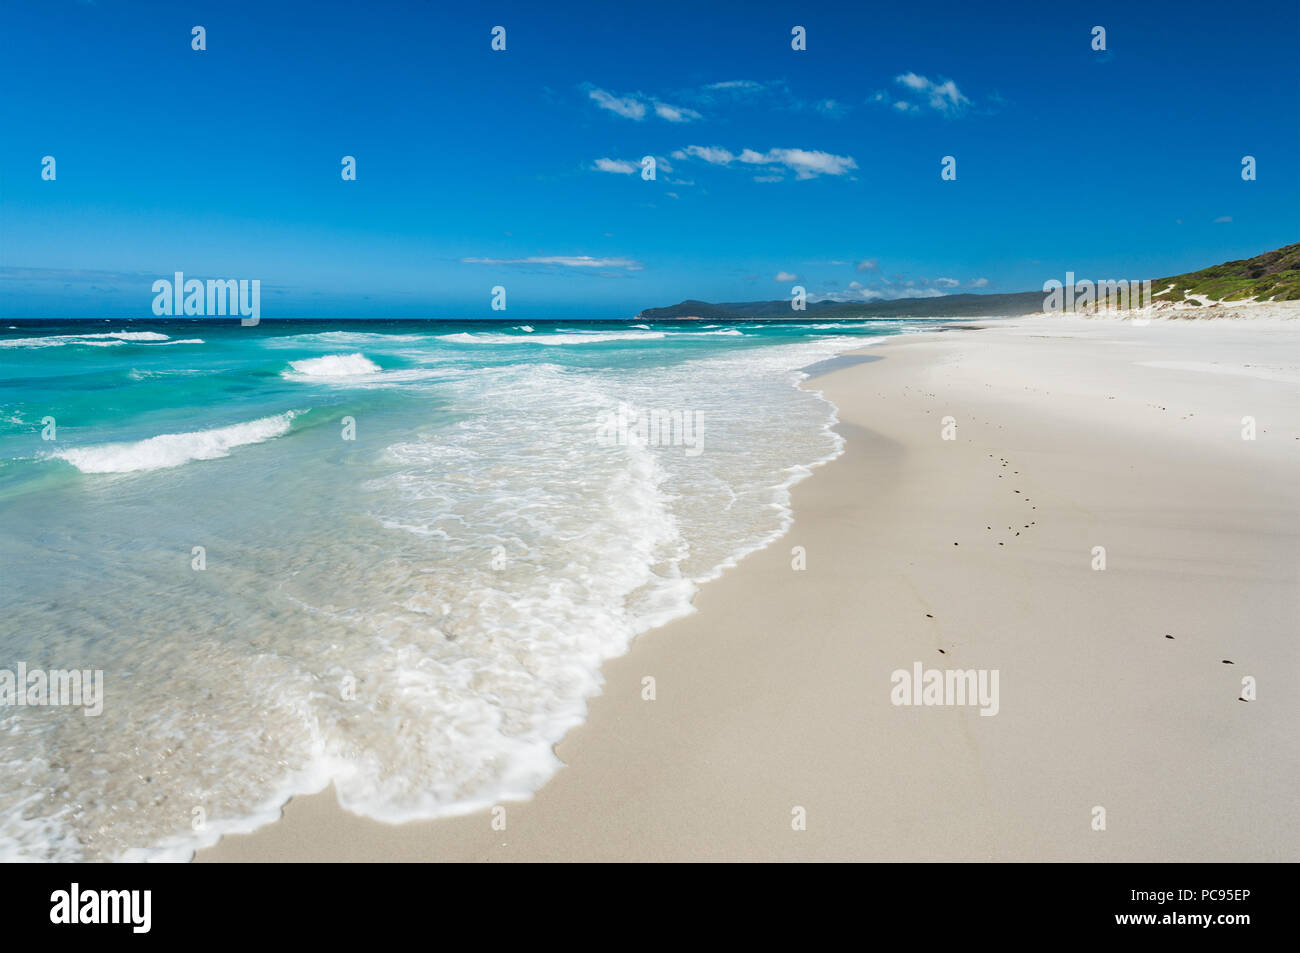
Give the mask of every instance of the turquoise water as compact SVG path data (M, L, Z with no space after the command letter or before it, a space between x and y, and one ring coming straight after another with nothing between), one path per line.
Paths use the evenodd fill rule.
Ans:
M0 332L0 668L103 670L104 712L92 718L73 706L0 707L0 857L15 859L180 859L224 833L268 822L288 796L334 784L346 808L390 822L462 812L530 794L559 767L551 746L585 716L587 699L600 690L600 665L642 631L688 612L696 588L787 529L789 486L839 451L832 406L800 382L801 368L877 338L923 325L915 321L709 325L705 324L266 321L253 328L217 321L27 323ZM654 415L664 426L654 431L614 426Z

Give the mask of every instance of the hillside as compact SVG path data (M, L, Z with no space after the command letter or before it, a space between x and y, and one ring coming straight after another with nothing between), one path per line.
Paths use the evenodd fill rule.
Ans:
M1045 295L1041 290L1006 294L962 294L853 303L827 301L809 302L804 312L792 312L789 299L749 302L713 303L690 299L672 306L644 309L636 318L645 321L692 320L714 321L918 317L970 317L1037 313L1043 309ZM1184 301L1188 295L1203 296L1212 301L1268 300L1300 300L1300 242L1264 253L1249 259L1229 262L1181 275L1151 281L1154 303ZM1186 301L1190 306L1201 303L1193 298Z
M1175 301L1190 295L1203 296L1215 301L1239 301L1251 298L1262 301L1267 299L1284 300L1300 299L1300 243L1296 243L1244 260L1232 261L1186 274L1152 281L1152 292L1156 301Z

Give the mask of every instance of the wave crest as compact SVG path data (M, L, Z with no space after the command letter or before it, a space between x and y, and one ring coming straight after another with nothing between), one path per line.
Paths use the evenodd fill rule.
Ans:
M52 335L41 337L12 338L0 340L0 347L13 348L33 348L56 347L68 345L105 346L113 346L128 342L148 342L169 341L169 335L156 332L134 332L119 331L115 332L77 334L67 335Z
M193 432L161 435L135 442L112 443L59 451L51 455L71 464L84 473L126 473L171 468L193 461L213 459L228 456L232 448L264 442L287 433L297 412L291 411L282 414L228 426Z
M307 377L320 378L336 378L379 373L381 369L379 365L358 352L344 355L332 355L289 362L294 374Z

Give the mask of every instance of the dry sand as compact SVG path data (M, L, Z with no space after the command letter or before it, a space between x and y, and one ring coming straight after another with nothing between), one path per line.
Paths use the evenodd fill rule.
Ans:
M589 720L556 748L566 767L529 802L508 803L505 831L493 830L489 813L391 827L343 812L330 792L292 800L278 823L200 852L198 860L1300 860L1296 791L1300 781L1300 645L1300 320L1122 321L1057 317L987 322L985 329L893 337L867 352L885 360L840 367L810 381L838 404L847 452L795 488L792 532L700 592L694 615L640 637L629 654L606 665L604 693L591 701ZM998 670L999 712L984 718L976 707L904 707L891 704L891 672L927 667ZM1240 701L1245 675L1257 680L1257 700ZM656 678L657 699L642 701L642 677ZM806 549L807 569L791 569L794 546ZM1242 440L1243 416L1255 418L1256 440ZM940 439L945 416L955 418L956 440ZM794 808L806 810L806 830L791 829ZM1096 546L1106 547L1106 569L1093 569ZM1092 829L1097 806L1105 808L1105 830Z

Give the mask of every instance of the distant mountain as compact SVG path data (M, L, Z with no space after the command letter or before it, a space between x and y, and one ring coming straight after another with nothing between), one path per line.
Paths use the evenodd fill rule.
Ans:
M849 303L831 301L809 302L803 312L793 312L790 299L716 304L691 299L668 307L645 309L636 317L642 321L701 320L707 321L876 318L909 317L968 317L1030 314L1043 311L1045 296L1041 290L1006 294L962 294ZM1285 300L1300 299L1300 243L1273 250L1247 260L1229 262L1187 274L1151 281L1152 296L1155 303L1185 300L1187 295L1202 295L1214 300L1240 301L1248 298Z
M636 317L645 321L690 320L729 321L733 320L827 318L878 318L932 316L937 317L959 317L1026 314L1043 310L1044 294L1040 291L1009 294L966 294L848 303L829 301L809 302L803 312L792 312L790 299L714 304L690 299L673 306L645 309Z

